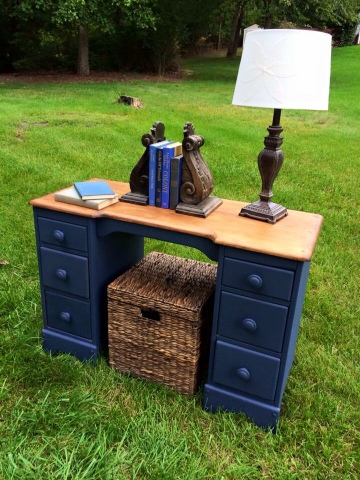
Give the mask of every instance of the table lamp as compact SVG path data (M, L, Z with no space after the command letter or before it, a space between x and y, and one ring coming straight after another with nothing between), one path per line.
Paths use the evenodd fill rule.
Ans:
M305 30L272 29L266 30L259 29L248 33L241 60L233 100L234 105L268 108L274 109L272 125L267 128L269 135L265 137L264 142L265 147L258 156L258 165L262 181L262 190L259 195L260 200L244 207L239 214L245 216L264 221L274 223L287 215L287 209L281 205L271 202L273 183L283 163L284 156L281 147L283 139L280 135L283 130L280 124L281 109L294 109L327 110L328 106L330 79L331 47L332 43L331 35L317 31Z

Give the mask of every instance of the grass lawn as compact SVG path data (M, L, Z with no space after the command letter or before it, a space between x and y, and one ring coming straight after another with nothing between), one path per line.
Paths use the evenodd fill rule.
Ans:
M167 139L181 140L184 122L192 121L198 134L206 138L202 153L213 174L216 196L246 201L255 200L261 187L256 160L273 113L267 110L231 106L231 101L239 62L218 56L183 60L186 76L177 80L135 79L125 83L0 83L0 190L1 194L0 259L9 262L0 266L0 479L68 480L147 479L161 480L236 479L356 479L360 477L359 458L359 218L360 47L355 46L333 50L330 107L328 112L284 111L282 117L285 163L274 185L274 200L290 208L323 214L324 223L312 263L294 364L287 383L277 435L261 430L242 415L222 412L212 415L202 411L202 394L189 398L160 386L121 376L109 368L103 358L95 367L67 355L51 356L43 352L41 342L42 317L32 212L28 200L95 176L128 182L130 171L143 152L140 139L158 119L165 123ZM147 249L204 259L199 252L163 242L147 241ZM137 110L115 103L120 94L142 98L145 108Z

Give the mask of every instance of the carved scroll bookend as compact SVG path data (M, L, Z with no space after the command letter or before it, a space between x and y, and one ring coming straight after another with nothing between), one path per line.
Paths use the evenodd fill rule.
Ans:
M195 135L194 127L192 123L186 123L184 127L183 152L183 165L182 178L180 190L180 197L181 201L176 208L176 212L191 215L202 217L206 217L222 203L222 200L216 197L210 196L214 186L212 176L209 168L202 156L200 149L204 142L203 136Z
M140 159L133 169L130 175L130 187L131 191L127 193L120 198L120 201L144 205L148 205L149 187L149 146L154 143L165 140L165 125L159 121L154 123L149 134L144 134L141 139L142 145L146 148Z

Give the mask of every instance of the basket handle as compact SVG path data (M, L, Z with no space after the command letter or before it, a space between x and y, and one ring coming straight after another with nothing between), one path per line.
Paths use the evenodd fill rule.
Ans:
M160 315L158 311L152 310L141 309L141 313L142 317L148 319L148 320L159 321L160 319Z

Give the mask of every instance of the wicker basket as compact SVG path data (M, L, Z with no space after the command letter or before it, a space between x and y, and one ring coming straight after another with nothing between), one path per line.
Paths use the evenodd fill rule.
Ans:
M166 385L184 394L194 394L204 377L208 361L211 324L216 276L216 265L176 257L156 252L152 252L108 286L109 364L120 372Z

